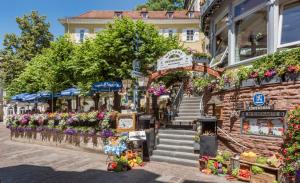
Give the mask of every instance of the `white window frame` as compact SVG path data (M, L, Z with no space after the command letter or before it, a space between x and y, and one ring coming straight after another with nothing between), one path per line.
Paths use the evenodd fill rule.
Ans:
M300 44L300 40L298 41L291 42L289 43L281 44L282 32L283 20L283 16L284 6L297 2L299 0L295 0L287 2L281 4L280 7L279 23L278 38L277 48L281 48L293 46L298 45Z
M231 45L235 51L234 52L234 55L236 55L236 50L235 50L236 46L237 33L236 30L236 22L258 11L264 8L267 9L267 2L263 2L255 7L236 17L235 16L234 18L235 12L235 7L246 0L242 0L244 1L236 1L233 5L232 9L234 19L233 17L233 19L232 24L233 22L234 41L234 43L235 44ZM239 63L236 59L236 56L234 56L234 62L230 62L233 63L229 66L238 65L239 65L252 62L252 61L257 60L257 59L267 55L269 53L247 59L241 61L240 59ZM268 24L269 20L267 20L267 40L269 35L269 31ZM267 50L269 46L267 42ZM268 13L268 19L269 17L269 11Z
M218 35L226 28L228 28L227 36L228 36L228 42L229 40L229 35L228 35L229 29L228 25L226 25L222 27L218 30L216 30L217 23L224 17L225 17L227 13L227 18L229 15L227 7L214 21L213 28L214 33L213 36L213 52L214 58L217 50L216 45L217 47L216 43L216 39L217 35ZM229 47L229 46L230 45L226 46Z
M84 40L88 38L88 35L90 31L88 28L84 28L82 27L80 28L81 27L75 29L75 42L77 43L81 43L85 41ZM81 42L80 35L81 37L81 32L83 29L84 33L83 41Z

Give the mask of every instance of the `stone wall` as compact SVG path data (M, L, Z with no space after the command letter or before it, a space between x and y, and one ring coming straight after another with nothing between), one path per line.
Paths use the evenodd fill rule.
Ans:
M296 82L286 82L278 84L266 85L261 86L257 87L253 87L243 88L219 92L208 93L206 92L204 104L210 100L212 96L218 96L222 102L222 114L218 122L219 127L220 127L227 133L237 141L251 150L262 154L266 154L273 153L281 148L279 147L283 141L283 138L269 137L263 136L247 135L241 134L240 116L231 117L231 115L235 110L234 106L239 102L248 102L252 101L253 94L256 92L262 92L265 96L270 98L270 102L274 104L276 110L288 110L292 108L296 105L300 104L300 81ZM219 146L219 150L228 149L234 152L240 152L244 150L235 143L230 140L222 133L218 131ZM205 105L205 112L210 115L212 115L212 105Z

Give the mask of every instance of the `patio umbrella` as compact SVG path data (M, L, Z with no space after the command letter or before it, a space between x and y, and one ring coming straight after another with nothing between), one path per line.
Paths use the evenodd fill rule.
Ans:
M18 101L22 101L22 99L26 96L31 94L28 93L22 93L11 97L12 100Z
M92 91L95 92L111 92L118 91L122 89L122 82L110 81L106 81L104 82L98 82L93 84L92 87Z
M75 88L71 88L64 90L60 92L60 96L63 96L61 97L66 96L76 96L80 94L80 93L79 89Z

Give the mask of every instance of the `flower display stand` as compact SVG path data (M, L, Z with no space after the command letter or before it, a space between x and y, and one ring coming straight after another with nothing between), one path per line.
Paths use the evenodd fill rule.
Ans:
M276 181L276 176L272 174L267 173L263 173L261 174L256 174L258 175L251 174L250 182L253 183L272 183Z

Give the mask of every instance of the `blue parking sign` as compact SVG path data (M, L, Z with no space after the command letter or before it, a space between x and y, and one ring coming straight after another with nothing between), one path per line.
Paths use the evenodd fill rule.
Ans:
M265 103L265 98L264 94L260 93L255 93L253 97L253 102L255 106L263 106Z

